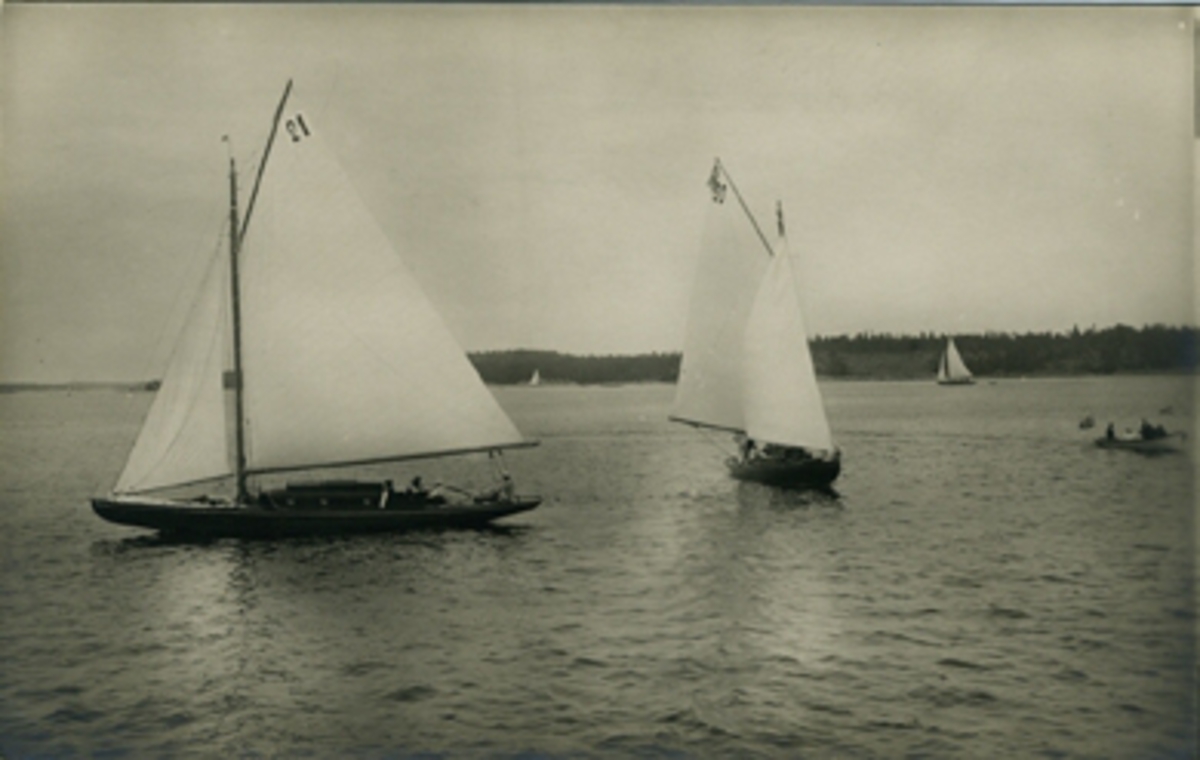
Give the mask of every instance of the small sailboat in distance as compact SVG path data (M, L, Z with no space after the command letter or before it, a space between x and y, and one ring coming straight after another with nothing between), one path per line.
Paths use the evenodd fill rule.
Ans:
M969 385L975 383L972 374L966 366L952 338L948 338L946 346L938 363L937 383L941 385Z
M382 532L417 528L476 526L536 507L541 498L518 496L502 468L496 490L453 499L424 490L417 477L408 489L394 490L392 483L343 480L291 483L273 489L251 488L250 479L280 473L486 452L496 461L500 450L536 444L523 438L482 381L329 152L312 115L289 103L290 80L276 113L243 219L239 216L237 170L231 155L228 264L215 257L114 493L91 501L94 511L107 521L180 535L256 537ZM219 495L162 496L204 486ZM218 483L232 479L233 496L219 494Z
M719 158L707 183L712 196L692 298L676 395L670 419L693 426L733 432L739 452L725 461L733 478L784 487L827 486L840 474L841 454L833 439L812 361L793 267L787 245L781 205L777 207L777 235L774 245L770 244Z
M540 385L540 374L538 369L535 369L528 383L529 386L536 386Z

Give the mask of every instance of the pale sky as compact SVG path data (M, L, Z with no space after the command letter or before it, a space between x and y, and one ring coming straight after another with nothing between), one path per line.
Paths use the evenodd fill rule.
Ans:
M1194 324L1192 103L1192 11L1185 8L1000 8L298 5L9 5L3 12L3 216L0 228L0 381L128 380L160 376L172 338L221 231L227 200L225 134L229 134L247 181L286 80L322 121L324 135L390 239L467 351L524 347L579 353L679 351L714 157L719 156L765 222L782 199L811 333L1036 331L1146 323Z

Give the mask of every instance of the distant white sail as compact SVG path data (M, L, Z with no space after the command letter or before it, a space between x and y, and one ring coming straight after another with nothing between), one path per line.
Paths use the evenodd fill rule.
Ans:
M938 375L938 382L943 384L964 383L971 382L973 376L966 366L952 338L950 338L939 362Z
M768 252L737 201L722 182L720 174L715 171L708 187L711 191L689 309L684 347L672 416L679 421L743 432L746 424L743 406L743 352L747 321L770 257Z
M538 386L540 383L540 377L539 370L535 369L530 379L528 384L531 386Z
M755 441L797 447L832 451L835 447L815 375L796 281L786 238L780 235L746 326L743 362L743 405L746 423L745 431Z
M137 440L115 488L116 493L131 493L204 480L228 475L231 470L227 444L223 384L222 379L228 353L228 280L222 257L214 257L197 298L182 328L181 335Z
M523 438L490 393L327 149L312 116L292 102L259 192L258 203L244 243L243 352L248 468L251 472L292 469L520 445Z

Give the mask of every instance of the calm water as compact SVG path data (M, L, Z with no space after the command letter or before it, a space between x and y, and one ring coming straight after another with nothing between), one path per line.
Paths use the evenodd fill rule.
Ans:
M546 495L545 506L491 531L259 543L172 544L98 520L85 501L114 482L150 397L105 391L0 395L0 546L0 751L9 757L401 757L410 755L604 757L1033 757L1184 758L1194 752L1194 470L1189 454L1153 458L1094 449L1089 440L1110 417L1122 426L1153 415L1172 427L1190 427L1196 384L1180 377L1009 381L942 390L931 383L829 383L823 387L846 462L836 499L735 484L722 474L725 439L667 423L670 387L501 389L497 395L522 429L543 446L507 457L520 487ZM421 465L426 479L486 480L486 460ZM1101 426L1080 432L1076 422L1091 411Z

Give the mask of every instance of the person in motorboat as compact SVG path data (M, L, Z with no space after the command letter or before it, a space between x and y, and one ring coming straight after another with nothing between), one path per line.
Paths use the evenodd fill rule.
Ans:
M1111 441L1115 439L1115 430L1113 422L1109 422L1106 429L1106 436L1107 440Z
M1151 440L1168 437L1165 427L1158 425L1153 425L1143 418L1140 428L1140 434L1143 440Z

